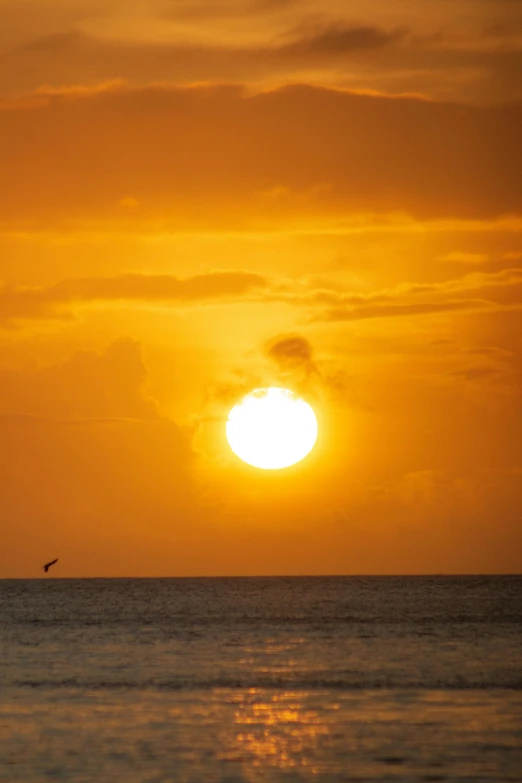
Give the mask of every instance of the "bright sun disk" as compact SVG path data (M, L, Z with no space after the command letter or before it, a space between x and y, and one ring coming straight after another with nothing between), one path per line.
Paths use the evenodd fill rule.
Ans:
M316 416L310 405L289 390L275 387L254 390L244 397L229 413L226 428L227 439L233 452L243 461L255 467L266 469L278 469L290 466L300 461L312 450L317 438L318 429Z

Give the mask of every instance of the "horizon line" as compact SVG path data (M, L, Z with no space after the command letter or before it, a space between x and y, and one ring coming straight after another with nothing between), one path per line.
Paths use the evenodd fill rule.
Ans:
M323 574L285 574L275 575L271 574L213 575L177 575L143 576L128 575L122 576L58 576L0 577L0 581L25 581L32 580L36 581L97 580L116 580L139 579L143 580L152 579L164 580L169 579L292 579L353 578L423 578L436 577L449 578L500 577L522 577L522 572L490 572L458 573L428 572L411 574L397 573L365 573L343 574L339 573Z

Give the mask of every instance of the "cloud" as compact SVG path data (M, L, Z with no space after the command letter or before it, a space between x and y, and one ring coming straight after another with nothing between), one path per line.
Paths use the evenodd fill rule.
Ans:
M422 303L379 305L368 305L350 309L335 308L318 316L318 320L333 321L342 321L363 320L377 318L387 318L410 317L459 312L468 312L477 308L477 301L472 301L432 303ZM487 306L482 302L482 308Z
M312 78L317 82L392 93L418 93L444 99L500 102L520 97L520 3L474 3L472 23L468 0L461 0L451 5L419 0L414 18L401 3L394 3L386 13L387 28L383 28L382 0L366 3L355 16L340 0L214 0L162 0L146 3L135 0L123 5L115 0L105 2L67 3L62 0L43 4L37 0L5 0L0 5L0 90L34 89L44 82L58 84L66 77L74 83L90 83L118 77L142 84L148 81L171 81L182 83L212 80L270 84ZM409 35L402 30L405 24L414 26Z
M466 519L480 513L479 496L477 476L469 477L459 476L445 470L438 469L421 469L400 476L386 488L386 494L395 512L406 516L413 525L431 520L429 524L445 526L447 520L456 517Z
M0 63L14 71L9 78L0 76L0 90L35 89L43 83L60 84L65 73L76 82L90 83L94 80L126 79L138 83L164 81L186 84L201 81L217 81L233 82L244 79L280 76L290 69L306 70L312 67L328 67L335 63L339 65L360 53L371 52L400 42L407 35L404 29L385 30L375 25L352 26L342 21L333 21L322 25L314 25L302 31L290 31L267 44L252 43L229 45L214 43L202 44L184 36L182 40L169 42L139 42L139 37L132 40L99 38L76 29L40 35L5 53L0 53ZM172 16L180 17L178 9ZM216 7L214 16L220 16ZM193 18L198 19L196 8Z
M225 271L207 273L183 279L170 275L129 274L103 278L82 278L63 281L43 288L32 288L0 287L0 323L7 324L27 319L60 318L70 317L71 307L78 303L111 302L121 301L155 303L190 303L232 299L243 296L266 285L265 278L255 273Z
M264 354L275 367L277 371L277 382L287 385L300 392L309 392L324 382L314 358L312 345L306 338L298 334L289 334L287 335L280 335L267 342L264 347Z
M453 251L443 256L439 257L438 261L462 264L478 265L486 263L489 259L489 256L485 254L464 252L457 251Z
M343 366L338 356L322 355L318 360L311 342L301 334L283 334L270 339L263 347L263 353L276 370L275 378L269 373L272 382L280 383L309 398L320 400L328 406L342 400L343 405L360 406L355 379Z
M484 312L498 311L507 308L522 309L522 269L516 268L487 273L477 272L455 279L434 283L404 283L393 289L377 291L367 294L356 294L335 290L322 289L301 294L286 294L288 301L308 302L314 319L330 321L344 321L380 318L413 317L447 313Z
M274 386L287 388L322 407L334 406L342 399L342 404L359 405L353 377L346 372L337 356L331 356L326 352L317 359L312 342L302 334L289 333L277 335L251 350L243 358L241 365L222 375L220 381L208 388L203 412L198 419L200 426L199 443L206 452L204 430L206 425L224 421L232 405L253 389Z
M0 288L0 322L9 328L23 321L49 319L71 319L77 306L126 302L131 305L137 303L153 306L172 304L183 306L213 302L232 302L247 299L263 304L281 302L301 308L315 321L344 321L380 318L413 317L446 313L485 312L522 308L522 269L515 268L491 272L474 272L459 278L433 283L402 283L394 288L361 293L348 289L325 287L317 288L305 283L298 287L291 281L281 281L246 272L215 272L182 279L169 275L128 274L109 278L82 278L63 281L46 287L30 288L7 286ZM310 344L301 335L281 335L268 342L263 349L264 354L282 374L299 371L304 378L317 372Z
M44 551L54 550L64 562L64 567L83 573L126 573L139 568L139 558L129 567L127 546L138 554L141 544L147 548L153 540L164 539L155 549L165 552L175 564L184 546L184 535L198 507L192 480L193 451L186 437L176 423L162 416L144 389L148 374L137 342L124 338L114 341L103 353L79 350L64 361L35 370L3 370L0 374L0 503L3 544L0 561L1 572L10 574L11 560L23 564L28 574L35 574ZM111 557L104 556L105 547L110 546Z
M469 107L403 98L392 99L296 85L251 96L236 87L167 88L158 86L135 90L112 86L103 92L38 96L39 104L17 105L4 113L0 133L0 164L4 172L0 204L3 224L51 226L80 221L132 219L132 225L148 224L190 228L257 226L294 215L303 220L313 215L387 214L401 212L420 218L489 218L522 212L521 171L522 104L500 107ZM118 203L127 192L140 203L140 208L123 216ZM296 194L296 199L259 199L258 194L274 190Z
M372 15L365 7L367 22L354 25L324 9L322 13L311 15L311 23L287 3L288 30L284 31L277 17L284 4L268 1L247 4L208 2L172 5L164 10L162 21L172 24L170 41L151 37L140 41L140 32L130 33L128 24L119 32L117 22L112 25L110 37L103 33L103 23L95 24L72 13L58 27L48 24L40 25L44 32L37 32L31 22L21 22L13 37L17 44L0 53L0 91L32 90L44 83L61 84L65 74L75 83L89 83L117 78L139 83L166 81L182 84L205 81L260 83L279 83L308 78L312 70L316 82L394 93L419 93L443 100L448 98L470 102L502 102L521 98L518 76L522 62L522 49L516 36L503 34L498 47L490 44L496 40L478 32L464 35L450 28L443 36L438 25L435 32L419 34L395 23L388 30L380 26L381 13ZM230 43L221 44L218 29L211 39L206 28L202 44L201 26L215 24L228 18L247 20L247 32ZM254 27L263 15L267 17L263 44ZM183 36L176 39L177 22L182 24ZM511 30L521 21L507 20ZM20 30L26 30L26 40L20 40ZM441 19L441 23L448 29L448 19Z
M501 372L501 368L490 366L473 366L453 371L450 376L471 382L481 382L498 376Z
M317 372L313 360L313 351L310 342L302 336L297 334L284 336L279 336L271 340L265 347L266 355L273 361L283 370L298 368L304 368L306 372Z
M277 13L298 4L298 0L178 0L170 0L164 11L164 17L171 19L221 19L246 17L251 16L255 17Z
M312 32L274 50L274 54L290 57L305 57L313 61L318 58L331 57L335 58L361 50L375 49L380 48L401 40L405 37L407 31L403 29L387 32L375 26L355 27L342 23L334 23L324 27L317 28Z
M482 356L494 359L504 360L509 358L513 355L512 352L500 347L492 345L487 345L485 346L479 345L477 346L468 347L462 349L462 353L466 354Z
M93 351L79 350L63 362L32 371L0 370L0 414L28 415L49 418L61 418L132 419L144 421L157 421L161 418L155 402L144 395L143 388L147 378L147 372L142 359L140 344L131 339L122 338L115 341L101 355Z
M255 351L253 364L251 358L245 360L245 365L232 371L229 378L219 382L207 390L207 404L211 409L210 418L215 417L222 418L222 412L212 410L213 403L217 403L219 408L223 405L229 406L254 388L280 384L289 385L294 389L309 388L314 376L320 377L319 371L314 361L312 344L300 334L286 334L275 336Z
M56 33L44 36L31 40L23 47L28 51L45 52L49 52L53 54L58 54L63 51L67 51L72 49L85 41L85 36L76 31L63 33Z

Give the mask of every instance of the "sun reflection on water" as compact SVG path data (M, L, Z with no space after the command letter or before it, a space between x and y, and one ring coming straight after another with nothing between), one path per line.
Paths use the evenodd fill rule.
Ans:
M321 719L318 712L303 705L302 694L289 691L271 694L255 689L251 689L237 697L234 715L234 724L238 729L232 740L230 748L220 757L224 760L241 760L254 767L270 767L286 770L298 767L306 767L313 771L315 751L319 738L327 734L328 728Z

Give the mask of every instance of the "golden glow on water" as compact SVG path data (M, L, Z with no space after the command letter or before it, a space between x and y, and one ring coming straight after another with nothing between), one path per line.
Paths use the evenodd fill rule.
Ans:
M254 768L268 768L287 769L305 767L314 772L314 752L320 737L328 733L328 723L324 721L316 710L305 707L299 694L288 691L270 696L265 692L251 689L237 704L234 716L235 723L240 729L235 736L234 749L224 756L247 758Z
M454 782L518 780L522 762L518 728L522 721L519 667L520 634L515 627L519 612L520 577L475 577L188 580L56 580L44 590L39 580L0 580L0 639L11 639L3 648L3 698L0 702L0 757L13 782L41 783L52 769L60 769L60 783L94 780L106 783L123 780L188 780L268 783L355 780L378 783L384 780L424 781L438 776ZM504 621L484 620L484 597L501 602ZM473 620L464 634L455 635L455 620L464 613ZM433 656L434 633L440 643Z

